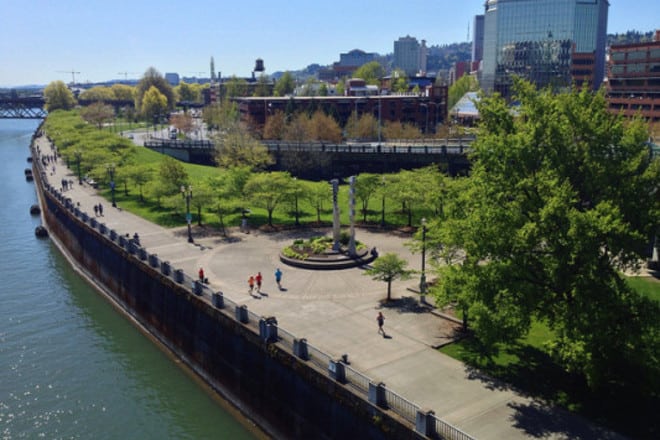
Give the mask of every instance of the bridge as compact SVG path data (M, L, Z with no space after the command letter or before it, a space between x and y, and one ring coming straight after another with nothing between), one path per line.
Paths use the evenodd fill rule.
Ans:
M16 94L0 95L0 119L43 119L48 115L44 108L45 100L42 95L22 96Z
M452 175L464 173L469 169L470 164L468 158L472 138L450 138L444 139L414 140L378 143L366 142L342 143L262 141L275 160L271 170L286 170L297 176L314 180L348 176L362 172L387 173L434 164L444 167ZM165 154L186 162L209 165L214 163L215 147L211 141L190 141L159 139L149 139L144 142L144 146L160 153Z

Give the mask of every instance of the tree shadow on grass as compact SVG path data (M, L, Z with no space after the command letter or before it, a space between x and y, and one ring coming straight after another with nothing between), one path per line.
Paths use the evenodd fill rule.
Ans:
M654 413L660 405L660 399L641 395L624 384L606 386L599 390L591 390L582 376L568 373L545 352L529 345L519 344L508 346L499 353L508 357L511 361L496 363L481 343L473 338L469 338L461 343L461 358L465 363L468 378L481 381L487 389L513 390L522 395L538 399L534 404L510 404L516 411L514 418L517 426L533 437L542 438L552 433L562 433L569 438L617 438L599 428L576 422L568 411L578 414L600 425L636 438L660 438L660 419Z
M382 301L382 307L393 310L397 311L399 313L430 313L430 309L427 307L420 304L417 297L403 297L395 299L388 301Z

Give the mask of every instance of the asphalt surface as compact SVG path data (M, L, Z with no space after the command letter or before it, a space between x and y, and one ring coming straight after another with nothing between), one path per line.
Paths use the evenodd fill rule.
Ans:
M227 239L206 228L193 227L194 243L187 243L187 228L166 229L122 210L121 206L114 208L89 185L79 185L74 170L69 170L62 161L57 161L54 174L50 165L48 180L58 188L62 179L74 180L73 188L65 192L93 217L93 205L103 204L103 216L97 219L121 234L139 234L142 246L196 279L199 268L203 268L212 288L223 292L225 297L262 316L275 316L280 327L334 357L347 354L350 366L376 381L385 383L387 388L424 408L432 409L438 417L478 439L566 439L623 438L593 425L579 417L525 396L505 384L484 376L433 348L452 340L458 327L456 323L440 316L431 308L419 304L419 296L409 290L419 285L419 278L392 283L392 303L385 303L387 284L365 277L363 268L328 271L301 269L283 265L278 258L279 250L294 239L332 231L303 229L276 233L263 233L253 230L248 234L232 229ZM421 256L410 252L405 245L409 238L390 233L357 229L356 238L371 247L376 246L380 253L394 252L408 261L411 269L421 268ZM265 276L261 294L249 294L247 279L259 271ZM380 310L385 316L385 337L379 335L375 316ZM41 136L37 141L43 155L51 152L48 140ZM278 266L283 272L282 289L277 288L273 273Z

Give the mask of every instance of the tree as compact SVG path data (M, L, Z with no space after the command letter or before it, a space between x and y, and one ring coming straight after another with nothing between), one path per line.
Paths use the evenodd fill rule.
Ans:
M167 98L153 85L144 95L142 101L141 114L149 121L158 119L161 116L167 112Z
M163 189L164 195L171 195L178 194L182 186L187 184L188 180L188 175L181 162L169 157L165 157L160 164L159 173L159 186Z
M179 100L185 102L201 102L201 89L198 84L189 84L185 82L181 82L179 85L174 88L175 93Z
M290 94L294 92L295 86L295 80L290 72L287 71L275 82L273 94L276 96L285 96Z
M174 108L175 102L175 96L174 91L170 84L165 79L154 67L149 67L136 87L135 98L135 106L138 110L143 108L143 100L146 93L154 86L165 98L165 107L167 110Z
M402 123L398 121L385 121L382 129L382 133L383 137L389 140L398 139L418 139L422 137L420 130L415 126L409 123Z
M361 204L361 209L363 216L363 222L367 223L367 215L369 202L372 196L374 196L380 186L382 186L382 175L367 173L363 173L357 176L355 184L355 196Z
M408 90L408 77L406 73L401 69L395 69L391 75L392 81L391 89L393 93L406 93Z
M374 85L378 85L382 77L385 76L385 70L379 62L375 61L370 62L365 64L358 68L353 75L354 78L360 78L364 80L367 84Z
M151 181L154 169L150 166L145 164L139 164L125 167L125 173L130 180L138 187L140 202L144 204L144 199L143 190L145 186Z
M387 282L387 301L391 301L391 283L397 279L404 280L410 279L414 271L406 269L408 262L393 253L386 253L375 260L371 268L365 270L364 274L372 277L374 280Z
M287 198L287 189L291 178L288 172L266 172L252 174L245 186L245 192L248 196L249 200L254 206L262 208L266 210L268 215L268 225L272 227L272 215L277 206Z
M284 113L278 110L271 115L267 117L262 136L264 140L265 139L280 140L284 138L286 130L286 119Z
M656 232L660 203L658 188L660 180L660 161L653 158L645 142L648 134L642 121L625 122L620 116L610 114L603 91L594 94L584 89L556 95L547 90L538 92L528 83L515 79L515 98L521 104L515 115L499 96L484 98L478 105L483 122L473 146L472 171L459 205L448 206L447 220L428 231L441 239L444 254L463 252L463 261L440 270L439 288L435 291L440 302L457 301L464 305L471 328L482 343L495 351L499 341L514 341L527 333L533 320L545 322L556 336L548 345L552 354L567 370L582 374L591 386L618 387L622 382L654 384L656 393L660 367L658 304L637 296L622 278L621 270L637 267L645 257L650 240Z
M335 119L327 115L322 110L318 110L310 117L308 125L309 132L308 135L308 140L321 141L336 143L340 143L342 140L342 135L341 128Z
M114 110L112 106L98 102L96 102L86 107L82 108L80 112L83 119L90 123L94 124L99 130L103 128L103 124L114 119Z
M233 76L224 84L225 90L225 98L239 97L247 96L248 85L247 80Z
M135 94L136 90L135 87L123 84L114 84L110 87L114 95L114 99L118 100L131 101L135 100Z
M258 97L263 97L271 95L271 85L270 80L268 76L262 73L257 79L257 83L254 89L253 96Z
M79 100L96 101L105 102L115 100L115 95L112 89L108 87L102 86L96 86L89 89L82 91L79 96Z
M44 89L45 107L48 112L52 112L56 110L70 110L75 106L76 102L72 93L65 84L63 81L53 81Z
M477 91L479 87L478 81L474 76L470 75L465 75L460 78L453 84L449 87L448 92L448 108L450 109L467 93L473 91Z
M315 209L317 217L317 223L321 224L321 215L325 203L332 200L332 187L325 181L321 181L317 182L306 182L307 186L306 193L309 201Z
M238 166L247 166L253 170L261 170L271 164L273 160L267 148L243 129L237 127L214 137L216 148L215 160L221 168L230 168Z

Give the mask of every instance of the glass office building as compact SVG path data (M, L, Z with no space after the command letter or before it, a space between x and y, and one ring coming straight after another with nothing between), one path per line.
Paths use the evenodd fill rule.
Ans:
M482 87L488 91L496 91L509 97L512 75L523 76L540 87L551 86L557 89L568 87L573 83L586 83L597 89L602 82L605 70L605 53L607 26L607 16L609 4L608 0L488 0L485 5L483 63L481 75Z

